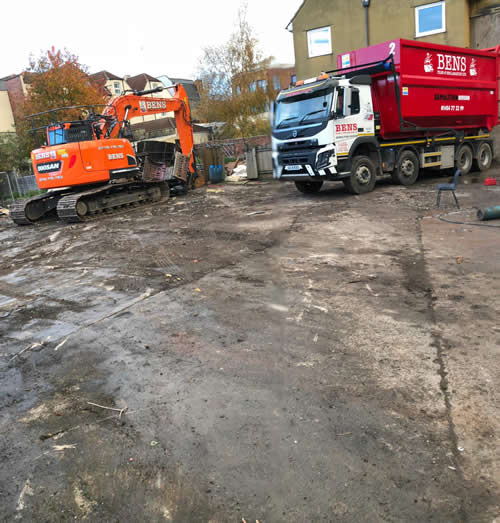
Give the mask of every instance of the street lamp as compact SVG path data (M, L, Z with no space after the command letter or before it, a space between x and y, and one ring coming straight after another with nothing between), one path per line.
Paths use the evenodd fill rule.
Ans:
M369 46L369 20L368 9L370 5L370 0L362 0L362 5L365 9L365 15L366 35L366 45Z

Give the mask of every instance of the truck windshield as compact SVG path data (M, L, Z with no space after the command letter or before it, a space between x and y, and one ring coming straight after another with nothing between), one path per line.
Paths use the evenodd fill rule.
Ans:
M289 127L295 127L323 120L329 116L330 112L333 95L332 91L328 91L324 90L311 94L293 97L279 101L276 106L275 123L275 129L281 129Z

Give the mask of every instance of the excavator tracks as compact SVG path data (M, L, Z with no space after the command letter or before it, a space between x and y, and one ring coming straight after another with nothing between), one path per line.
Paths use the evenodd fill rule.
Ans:
M31 198L26 200L19 200L14 202L10 207L10 217L15 224L22 225L31 225L45 215L55 209L59 200L66 193L57 191L52 191Z
M68 223L76 223L95 219L104 214L115 214L128 211L131 206L135 206L156 203L168 196L169 192L168 184L164 183L149 184L117 185L112 186L108 185L82 192L69 194L60 199L57 205L57 214L60 219Z
M79 192L58 191L50 192L25 200L16 201L10 208L10 216L13 222L19 225L31 225L55 209L59 218L63 221L69 223L76 223L95 219L102 215L115 214L129 211L131 207L143 206L155 203L168 198L169 194L169 187L167 182L159 183L139 183L129 184L103 185Z
M14 202L9 209L9 215L13 222L19 225L29 225L34 223L28 219L25 214L25 206L27 202L23 200Z

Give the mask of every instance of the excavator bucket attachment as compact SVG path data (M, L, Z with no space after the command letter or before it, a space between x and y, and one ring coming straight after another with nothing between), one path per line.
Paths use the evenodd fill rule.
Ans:
M191 156L185 156L178 152L177 151L175 156L174 171L174 177L186 183L188 179L190 162Z

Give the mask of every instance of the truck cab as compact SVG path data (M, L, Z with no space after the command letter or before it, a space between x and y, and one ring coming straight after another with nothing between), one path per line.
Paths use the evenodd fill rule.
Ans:
M314 192L315 188L321 187L322 181L347 179L350 172L348 161L354 142L374 136L374 116L369 76L349 78L322 76L307 80L279 93L275 104L273 118L273 161L275 178L284 181L294 181L299 189L306 189L302 192Z

